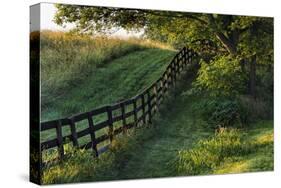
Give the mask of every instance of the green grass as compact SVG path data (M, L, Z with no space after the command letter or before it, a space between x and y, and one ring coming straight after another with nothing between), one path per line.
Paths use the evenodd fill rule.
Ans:
M152 125L132 130L126 135L122 136L113 142L109 151L102 155L97 159L93 159L92 153L80 150L69 159L58 165L50 166L43 170L43 182L47 184L52 183L83 182L88 181L98 181L128 179L166 177L188 175L216 174L227 173L237 173L269 170L273 170L273 132L272 121L264 121L250 126L241 130L231 128L222 130L218 133L193 111L192 105L195 104L201 100L199 96L190 98L181 93L190 87L192 78L188 72L179 83L175 92L171 92L166 101L160 109L160 112L153 121Z
M217 132L192 108L202 100L201 96L186 96L183 91L190 89L190 85L196 75L194 70L190 69L177 84L176 90L170 92L150 126L130 130L127 135L122 135L112 142L110 150L96 159L91 151L73 149L69 144L65 148L66 152L70 154L67 159L57 164L50 164L43 169L43 184L127 179L165 177L187 175L234 173L273 170L273 121L260 121L242 129L226 128ZM70 52L63 51L68 49L61 49L51 48L50 54L46 53L44 58L50 63L52 58L60 57L60 53L71 55L63 62L72 62L70 66L62 64L58 71L63 72L62 69L68 69L61 77L56 73L50 76L50 87L45 87L54 90L43 93L48 96L47 102L42 106L42 117L44 121L58 118L76 113L82 112L134 96L158 78L163 72L174 55L175 51L158 47L139 47L134 50L129 50L125 53L122 49L118 53L96 63L86 60L80 65L75 63L86 57L78 57L79 50L71 52L75 47L82 47L86 46L82 39L71 38L70 44L72 44ZM55 131L44 131L41 135L41 141L56 137ZM44 161L58 155L55 151L43 153ZM78 131L86 127L88 123L82 121L77 124ZM113 51L120 46L125 41L120 41L111 46ZM64 81L67 85L51 85L57 78L60 82ZM93 59L102 53L111 55L110 49L109 52L94 52ZM87 142L91 138L80 138L79 144ZM63 135L70 134L69 127L63 129ZM65 92L51 93L62 89L66 88ZM99 121L105 117L96 117L94 121ZM76 54L74 60L70 58L72 53ZM96 134L101 134L107 130L103 129ZM50 70L55 69L56 65L51 65ZM63 46L68 44L67 39ZM85 42L93 39L87 38ZM78 73L73 70L79 69ZM77 78L73 82L72 78ZM109 47L105 45L104 49Z
M238 161L227 161L219 166L214 172L215 174L236 173L247 172L270 171L274 170L273 164L274 166L273 137L274 134L273 129L273 121L262 121L252 125L246 132L244 138L250 145L251 152L247 155L241 157L236 160Z
M175 52L159 49L146 49L148 50L137 51L111 61L109 64L104 67L93 70L91 75L86 78L78 85L72 88L65 94L63 98L56 100L42 111L42 120L47 120L64 116L71 115L75 113L87 111L94 108L115 102L121 99L125 99L135 95L157 79L163 72L173 56Z
M163 72L174 54L174 52L160 49L148 49L146 50L134 52L113 61L105 67L94 70L92 75L88 76L80 85L73 88L61 99L57 100L46 108L42 110L42 119L45 120L55 119L80 112L85 112L97 107L116 102L117 100L129 98L137 94L156 80ZM55 131L52 133L46 131L42 133L42 139L54 137ZM83 122L81 122L80 128L85 128ZM103 117L96 117L97 122L98 118L102 119Z
M132 87L136 82L140 81L139 87L143 88L145 84L149 83L155 76L154 72L159 73L163 68L171 59L175 53L167 46L154 42L137 39L126 39L99 37L94 37L58 32L43 31L41 34L40 62L41 68L41 102L42 110L41 119L44 121L79 112L91 108L102 105L106 102L110 103L117 99L123 98L125 93L128 95L134 95L137 90L142 88ZM121 93L115 89L125 89L124 93ZM129 88L123 88L124 84L128 84ZM131 53L145 51L147 52L132 54ZM89 103L86 106L81 104ZM101 97L103 101L100 101Z
M93 39L86 37L70 36L60 33L50 33L46 32L43 36L42 41L42 69L42 80L45 80L46 84L42 83L42 101L48 101L42 103L41 120L46 121L64 117L78 113L88 111L94 108L113 103L119 100L131 97L137 94L156 80L157 80L173 57L176 52L163 45L157 43L141 41L134 39L123 40L117 39L97 38ZM41 132L41 141L55 138L55 130ZM98 55L105 58L108 54L109 58L100 60L100 62L93 62L86 58L85 52L94 59ZM87 121L79 122L77 126L79 131L87 126ZM67 127L63 129L63 135L69 134L71 130ZM57 85L52 81L65 82L66 86ZM104 116L96 117L94 121L99 121L105 118ZM86 142L87 139L83 138L80 142ZM63 87L65 92L58 91ZM53 64L60 62L57 66ZM104 130L97 134L102 134Z
M191 104L199 99L190 99L181 97L181 87L189 87L190 79L189 73L186 78L174 93L172 91L166 101L160 109L160 113L155 118L152 125L137 129L138 130L132 130L129 134L118 139L112 144L110 151L99 157L101 158L95 160L91 157L94 162L88 163L88 156L81 160L79 156L77 160L75 156L60 165L53 166L44 170L44 183L50 183L77 182L82 181L96 181L109 180L126 179L145 178L169 176L175 176L174 164L179 150L191 148L196 141L209 136L213 134L213 130L207 127L207 124L199 118L195 117L191 110ZM85 171L84 166L87 166Z
M247 129L240 130L232 128L228 128L222 129L212 137L198 142L196 146L189 150L183 150L179 152L177 165L178 173L181 175L195 175L214 174L237 173L247 172L268 171L273 170L273 121L263 121L252 125Z

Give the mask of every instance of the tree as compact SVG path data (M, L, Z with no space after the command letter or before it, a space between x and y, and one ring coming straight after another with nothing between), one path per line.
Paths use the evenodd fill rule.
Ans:
M163 29L162 34L178 34L180 30L186 31L191 28L185 24L192 24L194 29L197 30L203 31L201 35L205 35L205 37L209 37L210 31L219 39L227 50L232 54L236 54L235 42L230 38L224 34L221 28L222 23L217 23L219 20L223 22L224 20L218 15L214 16L211 14L199 14L180 12L158 11L153 10L131 9L101 7L78 6L73 5L57 5L58 10L55 17L55 23L62 25L65 23L75 23L76 27L76 31L85 33L101 32L105 32L110 30L123 28L127 30L138 30L144 28L146 34L150 33L150 35L155 34L155 30L159 35L161 32L154 29L159 29L159 25ZM176 22L176 27L171 28L171 24L174 26ZM158 24L164 24L164 27Z
M177 48L188 45L200 52L203 48L195 41L209 41L208 44L213 44L216 50L215 56L224 56L228 55L233 58L239 61L242 68L249 76L249 92L254 98L256 95L256 64L264 64L272 62L273 54L273 19L269 18L242 16L226 15L179 12L134 9L115 8L103 7L95 7L71 5L57 5L57 12L55 18L56 23L62 25L65 23L74 23L76 26L75 31L85 33L95 33L106 32L122 28L126 30L144 30L144 37L169 43L173 45ZM214 55L210 49L207 53Z

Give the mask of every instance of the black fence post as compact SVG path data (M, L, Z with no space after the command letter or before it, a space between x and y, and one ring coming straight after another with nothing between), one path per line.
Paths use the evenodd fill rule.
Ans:
M146 118L145 107L145 98L143 92L141 96L142 106L142 112L143 124L147 123L146 122Z
M137 101L135 97L133 100L133 106L134 110L133 108L134 112L133 110L134 114L134 125L136 128L138 123L137 112Z
M112 115L112 111L111 106L107 106L107 110L108 118L109 131L108 136L109 134L110 142L114 141L113 140L113 133L114 135L113 130L113 122L112 117L113 119Z
M58 144L59 158L62 159L64 158L64 148L63 144L62 129L61 122L59 119L56 125L56 131Z
M158 104L157 95L157 81L156 83L153 87L153 92L154 96L155 100L154 98L155 105L153 111L155 114L157 110L157 102Z
M70 124L72 139L73 145L74 147L78 147L79 146L78 143L78 139L75 125L74 118L70 118L69 121L70 119Z
M124 135L126 132L127 126L125 114L125 105L122 101L121 106L121 113L122 119L123 133Z
M152 111L151 98L150 91L149 89L147 93L148 95L148 121L149 123L153 122L151 120L152 116L151 109Z
M95 153L95 156L98 157L98 153L96 139L95 133L93 119L92 120L92 115L89 111L88 116L88 121L90 130L90 134L92 143L92 149Z
M161 104L164 99L164 83L163 85L164 80L164 76L163 75L160 81L160 86L161 90L160 95L161 97L159 98L161 98L159 102L159 106Z

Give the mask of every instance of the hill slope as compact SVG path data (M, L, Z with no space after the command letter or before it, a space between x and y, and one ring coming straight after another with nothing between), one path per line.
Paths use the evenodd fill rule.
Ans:
M64 95L56 100L53 100L47 107L43 108L42 115L42 121L58 118L76 113L83 112L103 105L110 104L118 100L127 98L135 95L154 81L161 75L175 54L175 51L159 49L145 49L138 51L132 52L119 58L113 60L101 67L95 69L86 77L76 85L68 89Z

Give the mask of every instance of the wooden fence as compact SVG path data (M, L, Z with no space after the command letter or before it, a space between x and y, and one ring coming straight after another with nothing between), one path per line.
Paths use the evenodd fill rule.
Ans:
M41 151L57 148L59 154L58 158L60 159L64 158L65 154L64 146L68 141L72 142L73 146L88 149L92 149L97 157L108 149L109 144L100 148L96 146L108 139L111 143L115 136L133 127L140 126L147 123L150 123L152 118L165 96L168 90L174 85L179 75L186 66L193 61L197 54L191 50L184 48L178 52L167 67L161 77L141 93L129 99L110 105L105 106L83 113L60 119L40 123L42 132L56 129L56 138L45 141L41 143ZM90 134L91 142L81 145L80 145L77 139ZM84 120L87 120L88 127L77 132L77 123ZM95 124L93 120L97 116L101 114L106 115L106 120ZM63 136L62 130L64 126L69 126L71 134ZM96 132L104 128L108 128L105 134L97 136ZM121 126L116 128L112 125L116 122L121 122ZM120 109L121 114L115 116L113 112ZM131 122L127 122L130 117ZM129 109L128 106L132 106Z

